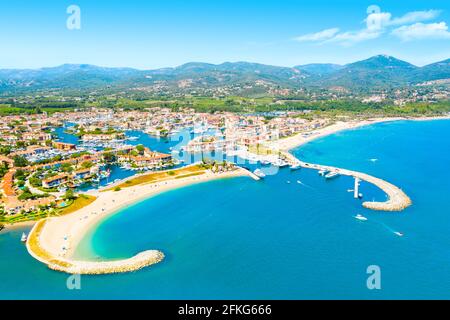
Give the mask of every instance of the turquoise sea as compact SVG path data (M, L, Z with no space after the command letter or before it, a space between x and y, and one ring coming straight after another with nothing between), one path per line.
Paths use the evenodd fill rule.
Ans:
M293 152L304 160L366 172L385 179L401 187L413 199L414 205L401 213L383 213L363 209L360 200L355 200L347 190L353 187L353 180L345 176L327 182L313 170L292 171L288 168L259 182L246 178L227 179L194 185L164 193L129 207L105 220L83 240L76 255L93 259L128 257L146 249L160 249L166 254L166 259L158 265L130 274L99 276L81 276L81 290L67 290L66 284L67 275L51 271L28 255L20 240L23 228L0 233L0 299L50 299L228 299L365 299L450 298L450 205L448 198L450 187L450 121L440 121L382 123L339 133L312 142ZM381 269L381 290L368 290L366 286L368 265L378 265ZM374 186L363 183L361 189L365 200L383 200L386 196ZM352 217L359 213L370 219L364 223ZM396 231L404 232L404 237L395 236Z

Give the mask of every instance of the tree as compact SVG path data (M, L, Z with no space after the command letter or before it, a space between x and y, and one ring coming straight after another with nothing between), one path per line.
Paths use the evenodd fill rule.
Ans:
M73 170L73 168L71 164L69 163L64 163L62 164L61 165L61 170L64 172L72 172Z
M34 187L41 187L42 185L42 180L34 176L32 177L30 177L29 180L30 184Z
M72 189L68 189L65 194L64 199L67 200L72 200L76 198L76 197L73 190Z
M17 155L13 158L14 162L14 166L17 167L26 167L28 165L28 161L25 157Z
M16 146L18 148L24 148L26 144L25 145L25 141L17 141Z
M145 149L144 145L140 144L141 145L137 145L136 148L136 150L140 153L138 154L143 154L145 150Z
M91 161L86 161L82 163L81 166L81 167L85 169L90 168L93 166L93 162Z
M106 162L113 162L115 161L115 157L114 153L110 152L105 152L103 155L103 160Z
M9 155L11 152L11 147L9 146L0 146L0 154L5 155Z

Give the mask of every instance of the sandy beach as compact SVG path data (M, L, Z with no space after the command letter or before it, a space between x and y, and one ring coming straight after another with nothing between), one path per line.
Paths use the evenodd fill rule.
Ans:
M287 151L305 144L319 138L323 137L342 131L354 129L365 126L378 123L398 121L406 120L411 121L420 121L441 120L450 119L450 116L444 116L440 117L424 117L408 118L404 117L386 118L376 118L365 120L338 122L326 127L311 131L307 133L302 133L289 137L277 140L269 143L268 146L273 149Z
M47 220L39 237L39 243L42 248L56 258L67 259L71 259L78 244L88 231L102 220L128 206L157 194L170 190L193 184L212 180L242 176L248 176L249 172L243 169L239 168L237 170L221 173L214 173L207 171L201 175L163 181L135 186L117 191L105 191L103 192L97 191L90 194L98 197L94 202L74 213L60 217L54 217Z

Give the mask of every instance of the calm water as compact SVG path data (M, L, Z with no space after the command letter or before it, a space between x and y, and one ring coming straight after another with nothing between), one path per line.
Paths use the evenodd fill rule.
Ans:
M77 254L94 259L128 257L146 249L161 249L167 258L156 266L131 274L82 277L82 291L68 291L65 285L66 275L51 271L29 257L20 241L21 229L0 234L0 298L138 298L161 299L234 298L300 299L305 298L359 298L363 299L392 298L450 298L450 206L447 200L450 187L450 138L450 121L428 122L404 122L386 123L344 132L315 141L294 152L306 160L364 171L386 179L403 188L413 199L414 205L401 213L383 213L366 211L347 189L352 188L353 182L348 176L325 182L314 170L293 171L285 169L259 183L245 177L199 184L168 192L134 205L106 220L82 242ZM380 265L382 274L382 291L369 291L366 287L366 268L370 265ZM381 200L386 197L379 189L363 183L361 191L366 200ZM370 219L366 222L358 221L352 217L359 212ZM404 232L404 237L395 236L394 231Z

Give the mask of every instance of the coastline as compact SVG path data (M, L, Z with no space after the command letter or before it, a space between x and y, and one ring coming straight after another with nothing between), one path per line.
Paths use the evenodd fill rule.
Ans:
M33 257L46 264L52 269L70 273L76 271L81 274L99 274L134 271L163 260L164 253L154 250L142 252L132 258L118 261L108 261L98 262L73 260L76 248L86 233L108 217L131 205L160 193L190 185L218 179L242 176L248 176L254 178L251 173L239 166L237 170L216 174L206 170L204 174L193 176L142 184L116 191L108 190L99 190L90 193L98 197L93 203L69 215L58 217L53 217L46 220L39 234L35 235L34 231L39 225L35 222L29 222L35 225L30 235L36 236L40 247L52 257L42 258L27 245L27 249ZM390 197L386 202L364 202L363 206L372 210L400 211L411 205L412 201L401 189L386 181L363 173L329 166L324 166L302 162L291 154L290 150L312 141L338 132L357 128L377 123L399 121L416 121L449 120L450 116L445 117L419 118L379 118L357 121L341 122L310 132L307 136L301 134L272 142L271 146L276 147L290 159L292 163L297 163L304 167L319 170L326 168L344 175L360 178L379 187ZM71 267L55 264L54 260L69 264Z
M4 225L4 229L0 232L6 232L12 230L28 227L32 228L38 221L25 221L21 222L12 224L6 223Z
M30 254L38 260L46 264L52 269L69 273L76 271L81 274L99 274L134 271L151 264L160 262L164 256L160 251L152 250L141 253L132 258L118 261L105 261L101 262L85 261L77 261L73 259L75 251L79 243L89 230L108 217L131 205L161 193L189 185L220 179L247 176L251 176L248 171L239 167L235 170L219 173L214 173L207 171L201 175L162 181L135 186L117 191L96 191L97 199L89 205L69 215L54 217L44 220L44 223L35 225L30 233L29 241L27 243L27 248ZM35 250L29 245L31 236L38 245L39 250ZM54 261L63 262L55 265ZM40 250L46 254L38 254ZM148 259L146 263L142 260Z
M372 184L384 191L389 198L384 202L368 201L363 202L363 207L373 210L382 211L401 211L412 205L412 201L403 190L385 180L360 172L325 165L308 163L300 160L293 155L291 151L296 148L320 138L343 131L354 129L373 124L398 121L422 121L449 120L450 116L443 116L439 117L424 117L408 118L404 117L388 118L375 118L366 120L345 122L338 122L329 126L313 131L306 135L301 133L294 136L272 142L268 146L273 149L279 150L292 165L300 165L301 167L318 170L325 170L348 176L362 180Z
M302 133L289 137L277 140L269 143L268 146L275 149L289 152L293 149L320 138L340 132L345 131L379 123L402 121L423 121L446 120L450 120L450 116L440 116L438 117L415 117L411 118L407 117L395 117L391 118L387 117L383 118L374 118L366 120L350 121L341 121L320 129L310 131L306 138L304 133Z

